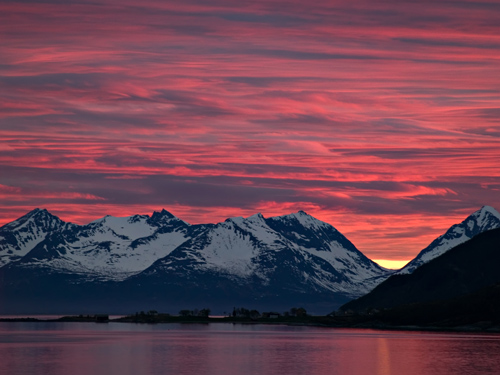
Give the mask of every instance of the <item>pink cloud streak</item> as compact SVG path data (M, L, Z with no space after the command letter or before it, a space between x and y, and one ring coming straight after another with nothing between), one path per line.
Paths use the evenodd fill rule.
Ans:
M189 222L215 221L261 211L268 217L302 209L342 230L366 255L379 259L407 260L442 231L485 203L500 208L500 140L500 64L500 8L495 1L429 2L424 5L412 2L320 1L311 4L295 1L257 1L241 6L228 1L146 2L111 1L55 4L6 2L0 5L0 195L3 199L0 220L3 224L42 204L69 221L85 222L106 214L123 216L166 208Z

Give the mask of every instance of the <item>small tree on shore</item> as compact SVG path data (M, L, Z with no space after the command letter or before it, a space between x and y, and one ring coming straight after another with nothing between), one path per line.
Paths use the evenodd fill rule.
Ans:
M305 308L301 307L297 308L296 307L292 307L289 314L292 316L300 317L304 317L307 316L307 312Z
M207 308L205 308L203 309L198 312L198 316L203 317L209 317L211 310Z

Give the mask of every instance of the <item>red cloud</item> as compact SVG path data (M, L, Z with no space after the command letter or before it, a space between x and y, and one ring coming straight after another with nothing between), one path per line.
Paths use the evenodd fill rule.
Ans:
M186 2L156 1L116 1L70 4L0 3L0 88L0 194L3 198L1 220L7 222L42 204L68 220L83 222L108 214L123 215L146 213L165 207L190 222L219 221L231 216L250 215L260 210L268 217L302 209L338 227L368 255L380 259L409 259L441 231L484 204L500 207L499 85L498 62L500 45L497 2L433 2L429 4L363 1L348 5L345 1L256 1L243 5L227 1L207 3L194 0Z

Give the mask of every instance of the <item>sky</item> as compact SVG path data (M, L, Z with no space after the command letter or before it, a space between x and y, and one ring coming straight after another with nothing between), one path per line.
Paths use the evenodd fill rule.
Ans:
M500 1L338 1L258 0L244 3L224 0L143 1L117 0L0 1L0 226L40 206L64 220L84 224L108 214L116 216L151 213L164 208L189 223L216 223L235 216L249 216L260 211L266 218L302 210L342 231L366 256L386 266L404 264L449 227L485 205L500 207Z

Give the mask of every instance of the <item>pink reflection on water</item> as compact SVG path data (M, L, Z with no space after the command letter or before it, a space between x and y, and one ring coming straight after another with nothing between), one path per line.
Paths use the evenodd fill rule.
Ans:
M2 323L0 329L0 374L75 375L178 374L263 374L313 374L317 375L338 374L368 374L372 375L403 374L413 375L428 374L496 374L500 364L500 335L396 332L308 327L218 324L196 325L167 324L161 325L50 323Z

